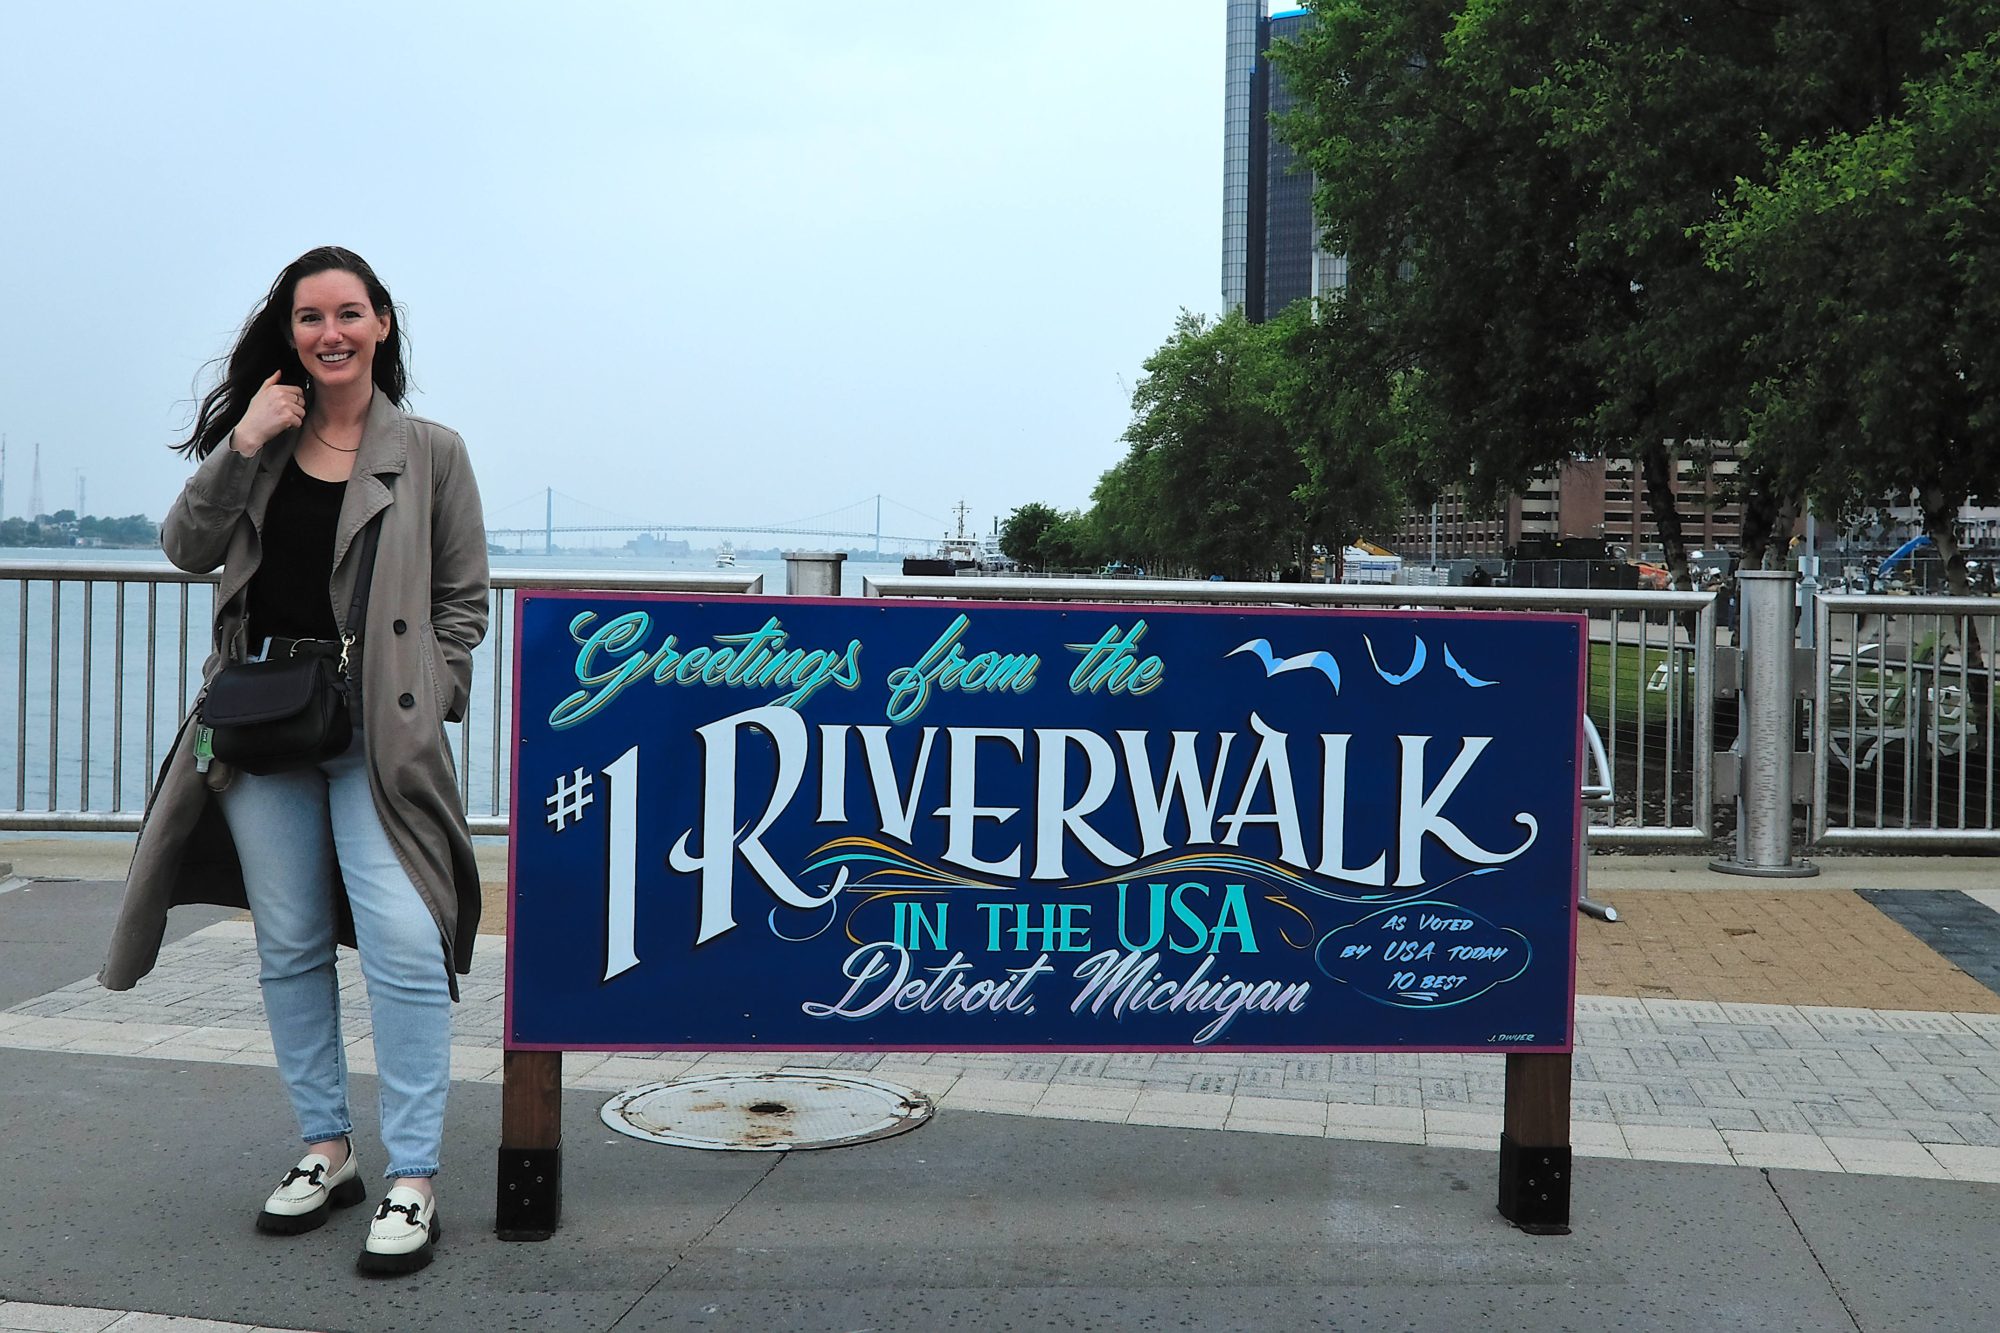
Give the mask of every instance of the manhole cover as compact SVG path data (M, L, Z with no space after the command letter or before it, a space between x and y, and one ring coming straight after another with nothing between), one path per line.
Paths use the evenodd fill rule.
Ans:
M689 1077L627 1090L608 1101L601 1112L605 1124L622 1133L662 1144L712 1150L781 1151L839 1146L889 1137L916 1127L930 1117L935 1107L927 1095L876 1079L840 1073L815 1071L810 1073L727 1074Z

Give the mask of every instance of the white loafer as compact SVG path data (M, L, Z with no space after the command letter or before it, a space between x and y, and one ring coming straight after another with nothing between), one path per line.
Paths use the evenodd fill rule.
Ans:
M257 1230L270 1234L295 1235L314 1230L325 1223L331 1208L352 1206L363 1201L366 1191L359 1177L356 1156L349 1141L347 1158L339 1168L333 1168L331 1158L316 1152L304 1156L267 1199L256 1221Z
M390 1188L371 1221L368 1236L356 1266L363 1273L386 1274L410 1273L429 1264L441 1233L435 1197L401 1184Z

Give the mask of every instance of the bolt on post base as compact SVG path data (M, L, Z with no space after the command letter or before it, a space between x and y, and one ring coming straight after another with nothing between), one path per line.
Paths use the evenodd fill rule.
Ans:
M543 1241L551 1238L559 1228L561 1208L560 1146L549 1148L500 1148L498 1155L498 1184L495 1233L501 1241Z
M1524 1147L1503 1131L1500 1148L1499 1212L1509 1221L1530 1234L1569 1235L1572 1150L1569 1146Z

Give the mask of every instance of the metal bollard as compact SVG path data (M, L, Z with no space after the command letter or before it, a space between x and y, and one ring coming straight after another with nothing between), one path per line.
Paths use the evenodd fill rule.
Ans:
M786 551L781 554L786 563L786 595L834 597L841 595L841 574L846 552L802 551Z
M1795 575L1788 571L1745 570L1738 573L1742 671L1736 751L1738 770L1736 853L1731 859L1711 861L1709 869L1730 874L1770 877L1803 877L1819 874L1818 866L1792 857L1794 659L1792 619Z

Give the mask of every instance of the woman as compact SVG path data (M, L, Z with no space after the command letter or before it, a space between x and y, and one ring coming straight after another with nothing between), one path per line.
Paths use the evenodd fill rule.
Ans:
M155 964L170 905L221 902L251 909L273 1050L308 1150L265 1201L256 1226L275 1235L307 1232L365 1194L350 1134L335 958L335 940L358 947L371 1007L389 1190L372 1217L358 1266L367 1273L411 1272L429 1263L440 1231L434 1189L448 1080L454 973L468 970L480 903L477 874L443 725L464 712L473 651L486 632L488 575L482 513L463 441L449 429L406 413L402 325L387 290L359 255L326 246L289 264L246 325L182 452L201 461L162 524L162 548L177 566L195 573L221 567L207 682L227 663L358 632L359 693L352 746L328 761L258 777L205 757L199 723L183 722L147 812L102 984L127 990ZM347 626L371 524L380 529L362 625Z

